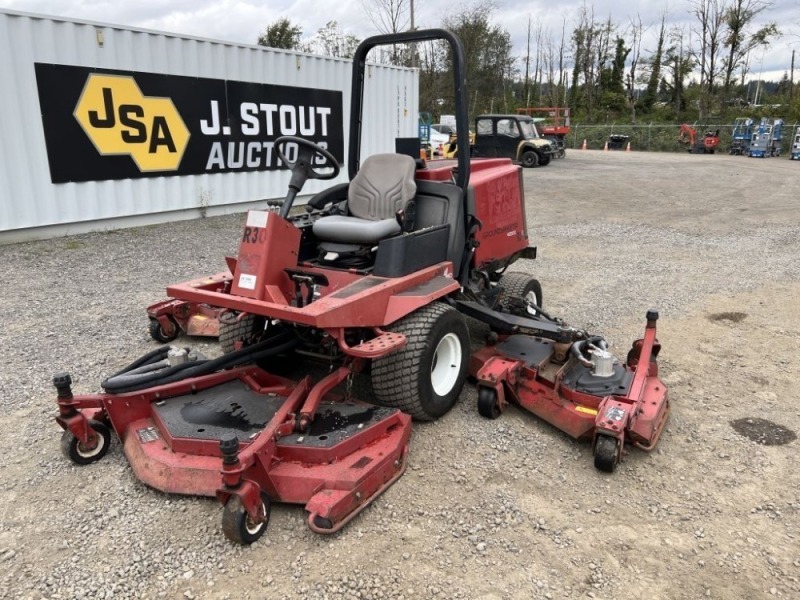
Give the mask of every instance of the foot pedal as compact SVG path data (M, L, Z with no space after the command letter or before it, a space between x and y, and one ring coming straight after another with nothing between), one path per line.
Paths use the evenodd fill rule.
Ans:
M353 347L349 347L344 351L349 355L364 358L378 358L402 348L407 344L407 339L405 335L400 333L385 332L368 341Z

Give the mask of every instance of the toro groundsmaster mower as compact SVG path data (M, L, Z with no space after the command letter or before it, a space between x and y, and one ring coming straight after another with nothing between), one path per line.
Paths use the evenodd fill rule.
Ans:
M105 394L75 396L66 373L55 378L64 453L80 465L100 459L108 449L111 429L118 435L137 478L166 492L216 496L223 505L223 531L237 543L256 541L268 525L271 501L305 504L310 529L322 534L337 531L398 478L406 467L411 420L435 420L454 406L469 371L479 384L479 413L494 418L510 403L516 403L573 435L592 439L597 468L613 471L627 442L649 450L656 444L670 409L665 388L657 376L656 313L648 313L646 335L634 344L625 363L615 360L603 339L548 316L543 310L541 286L532 276L506 271L516 259L536 257L527 233L521 168L507 159L470 160L467 152L432 169L410 156L382 153L360 161L361 119L366 55L376 46L444 38L453 51L458 145L469 144L463 46L446 30L427 30L368 38L358 47L354 59L348 164L350 183L334 186L312 197L305 212L291 214L292 204L308 178L331 179L340 172L336 157L309 139L279 137L274 145L291 172L288 194L274 209L248 212L237 258L227 258L228 271L171 286L155 329L201 315L219 329L225 355L212 361L166 345L144 356L104 382ZM471 355L467 315L490 325L487 345ZM358 371L370 376L375 405L353 400L350 383ZM290 379L287 364L303 367L308 360L329 365L329 373L317 381L310 374Z

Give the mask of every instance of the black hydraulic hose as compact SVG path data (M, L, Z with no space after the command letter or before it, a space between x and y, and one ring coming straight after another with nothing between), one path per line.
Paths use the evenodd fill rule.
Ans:
M131 373L133 365L141 364L142 358L136 361L122 372L107 379L101 384L106 392L114 394L126 393L202 375L250 363L285 352L296 346L299 342L298 338L283 336L277 336L259 343L222 356L216 359L200 361L191 361L168 367L156 372ZM158 355L158 351L150 352L151 358ZM282 342L275 346L276 341Z
M595 345L606 350L607 346L607 342L600 336L593 336L586 339L575 342L570 348L570 353L579 361L586 366L590 366L591 362L583 356L583 351L586 346L591 345Z
M168 357L167 356L171 346L163 346L148 353L137 359L132 363L116 373L110 376L109 379L136 369L144 365L148 365Z

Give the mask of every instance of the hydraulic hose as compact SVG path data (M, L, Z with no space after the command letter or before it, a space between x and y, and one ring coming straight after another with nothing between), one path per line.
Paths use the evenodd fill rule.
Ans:
M572 344L570 348L570 353L580 362L585 366L589 367L593 366L593 363L583 356L583 351L587 346L594 345L605 350L608 346L607 342L600 336L592 336L587 339L578 341Z
M178 381L244 365L289 351L298 344L299 340L290 334L282 334L211 360L189 361L170 367L164 358L169 350L168 346L160 348L142 357L121 371L102 382L102 386L106 392L114 394L126 393ZM159 364L165 364L164 368L159 368Z

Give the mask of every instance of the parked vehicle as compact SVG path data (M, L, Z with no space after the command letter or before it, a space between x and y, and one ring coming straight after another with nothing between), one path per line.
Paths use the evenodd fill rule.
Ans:
M550 142L540 137L533 119L527 115L497 114L487 114L476 117L476 130L475 143L472 149L474 157L490 157L509 158L527 168L549 165L556 150Z
M753 120L749 118L736 118L734 124L732 135L731 147L729 153L732 155L746 155L749 153L751 138L752 140Z
M570 121L570 109L567 107L527 107L517 109L517 113L533 117L537 124L537 129L543 138L550 140L556 151L554 158L565 158L566 136L571 132Z
M795 131L790 156L791 160L800 160L800 126L798 126Z
M680 134L678 140L681 143L688 144L688 153L710 154L714 154L720 143L719 129L706 131L700 135L699 130L686 124L680 124Z
M778 119L762 118L758 126L754 129L750 145L749 156L761 158L781 156L782 148L782 133L783 119Z

